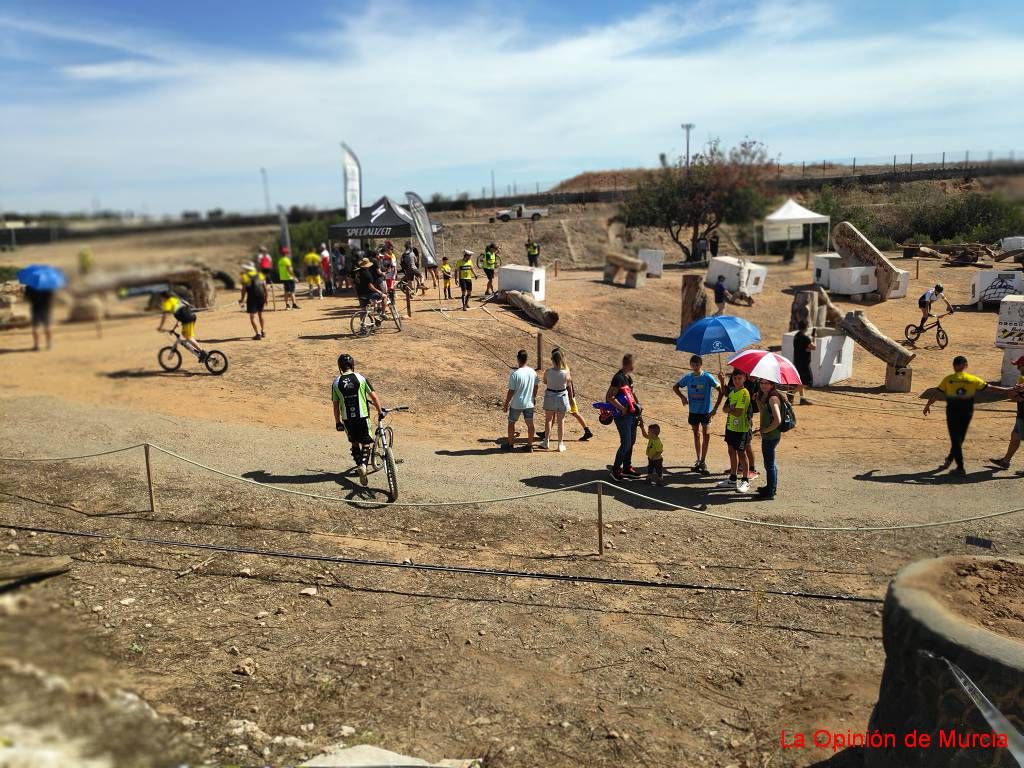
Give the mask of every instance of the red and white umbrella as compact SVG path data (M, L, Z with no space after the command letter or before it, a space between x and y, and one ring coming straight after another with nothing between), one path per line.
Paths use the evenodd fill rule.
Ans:
M755 349L742 352L728 360L728 364L750 376L780 384L791 385L798 385L802 383L800 376L792 363L782 355L768 351Z

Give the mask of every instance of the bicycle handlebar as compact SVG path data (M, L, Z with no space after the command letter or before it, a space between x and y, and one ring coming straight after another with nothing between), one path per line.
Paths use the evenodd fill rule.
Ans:
M409 406L396 406L396 407L381 409L381 416L384 417L389 413L396 412L405 412L409 411Z

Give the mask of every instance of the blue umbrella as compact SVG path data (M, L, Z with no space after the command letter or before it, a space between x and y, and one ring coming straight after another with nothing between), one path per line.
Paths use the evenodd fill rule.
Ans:
M53 291L66 286L66 279L62 270L50 266L37 264L26 267L17 272L17 278L20 283L35 290L44 291Z
M732 316L721 315L704 318L696 321L686 328L676 341L676 350L702 355L729 352L736 352L759 342L761 338L758 328L744 319Z

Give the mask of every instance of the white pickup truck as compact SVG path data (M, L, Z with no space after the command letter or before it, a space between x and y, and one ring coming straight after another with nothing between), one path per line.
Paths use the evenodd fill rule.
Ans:
M494 216L502 222L507 222L514 219L529 219L535 222L542 217L546 217L550 214L547 208L529 208L521 205L516 205L509 209L498 210Z

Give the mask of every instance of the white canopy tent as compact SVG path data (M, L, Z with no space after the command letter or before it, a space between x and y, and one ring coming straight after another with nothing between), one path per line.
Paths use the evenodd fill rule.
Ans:
M827 244L827 251L831 250L831 235L830 217L816 213L804 207L790 197L785 203L765 218L761 225L762 229L762 242L766 243L803 239L803 225L807 224L811 228L808 234L808 253L810 253L812 240L813 228L814 224L824 224L828 227ZM755 224L754 233L754 250L757 255L757 229Z

